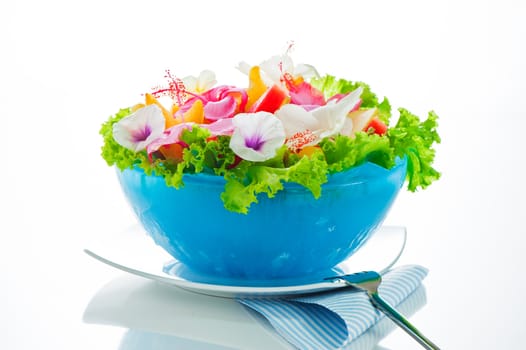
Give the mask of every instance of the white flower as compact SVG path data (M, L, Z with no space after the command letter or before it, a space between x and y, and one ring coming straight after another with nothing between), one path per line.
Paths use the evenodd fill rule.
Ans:
M262 79L267 86L272 86L273 84L284 85L284 76L287 75L291 78L303 77L305 80L314 77L318 77L319 75L315 68L310 65L302 64L294 65L294 64L291 58L287 53L286 54L273 56L269 59L264 61L259 65ZM240 71L248 75L251 67L252 66L245 62L240 62L238 68Z
M208 90L214 86L217 82L216 80L215 73L209 70L203 70L198 77L192 76L188 76L182 79L186 90L190 92L199 94L204 92Z
M113 125L113 139L122 146L136 152L143 150L153 141L163 134L165 125L165 119L160 108L155 105L149 105L138 110L134 113L122 119Z
M288 104L281 107L275 114L282 122L286 133L286 137L290 138L299 133L310 132L317 138L308 144L316 144L322 139L326 137L330 137L340 133L347 121L347 115L359 102L363 88L360 87L338 101L331 100L326 105L307 111L302 107L298 105Z
M260 64L260 68L266 78L270 78L273 83L280 83L283 77L283 74L288 73L293 77L294 65L292 60L289 55L284 54L280 56L273 56L269 59L265 61Z
M313 115L312 111L306 111L302 106L298 105L291 104L287 104L282 106L279 110L275 112L276 117L282 121L285 131L287 139L288 138L297 133L306 130L312 131L317 130L321 127L319 122Z
M275 156L278 149L284 144L285 138L285 133L282 122L272 114L267 112L258 112L256 113L241 113L235 116L232 120L234 130L230 142L230 147L234 153L243 159L251 161L265 161Z

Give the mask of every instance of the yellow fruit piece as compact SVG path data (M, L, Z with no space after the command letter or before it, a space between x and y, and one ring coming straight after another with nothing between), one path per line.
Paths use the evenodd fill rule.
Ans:
M199 99L197 99L193 104L191 108L183 114L182 122L194 122L198 124L203 124L204 120L204 107L203 102Z
M299 85L304 82L304 78L302 76L298 76L298 77L293 78L294 85L298 86Z
M318 146L306 146L302 148L298 153L300 156L300 157L304 156L311 157L314 153L320 149L320 147Z
M176 119L174 118L172 113L165 108L154 96L148 93L146 93L145 98L146 105L150 105L154 104L158 106L161 110L165 119L165 129L167 129L175 125L181 123Z
M131 107L131 111L134 112L135 112L140 109L146 106L145 105L145 104L140 103L138 104L137 104Z
M247 101L246 110L249 110L252 105L267 91L267 87L261 78L259 66L253 66L249 72L249 86L247 90L248 99Z
M174 103L173 105L172 103L171 111L171 115L175 115L175 113L179 110L179 106L178 105Z

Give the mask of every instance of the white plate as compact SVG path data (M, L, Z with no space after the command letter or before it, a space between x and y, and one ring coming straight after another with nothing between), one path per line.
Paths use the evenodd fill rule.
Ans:
M152 280L186 289L197 293L230 298L252 296L271 297L304 294L325 291L346 286L342 281L323 281L323 278L316 278L309 282L300 284L286 281L270 286L255 286L236 284L206 283L206 277L198 276L194 279L177 274L178 269L172 269L173 274L163 273L163 267L168 263L174 263L172 258L155 244L140 228L136 227L127 231L117 246L84 250L88 255L106 264L123 271ZM342 274L348 274L368 270L374 270L383 273L392 267L398 260L404 249L406 241L406 227L392 226L382 226L359 251L333 269ZM94 252L99 249L99 253Z

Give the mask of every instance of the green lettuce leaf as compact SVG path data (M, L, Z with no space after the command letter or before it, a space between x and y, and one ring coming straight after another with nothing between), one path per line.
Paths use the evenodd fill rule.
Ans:
M377 96L371 89L369 85L363 82L355 82L343 79L338 79L330 74L325 76L311 79L310 84L322 92L327 99L337 94L345 94L353 91L359 87L363 87L363 91L361 95L361 108L378 108L380 118L384 123L388 124L391 114L391 106L386 97L380 103Z
M351 138L345 136L339 135L331 139L323 139L320 144L328 164L328 168L330 173L340 172L361 164L367 161L377 164L386 168L391 168L394 164L394 153L387 138L376 134L368 134L364 132L355 133L355 137Z
M289 167L285 168L278 168L251 162L243 161L235 168L224 175L227 181L224 192L220 195L226 209L239 213L247 214L250 206L254 203L258 203L258 195L265 194L270 198L274 197L277 192L283 189L283 182L292 182L297 183L309 189L315 198L319 198L321 194L321 185L327 181L327 164L324 159L322 154L318 153L309 157L302 157L295 163Z
M222 176L236 163L236 156L229 146L230 137L224 136L219 136L210 140L210 132L206 129L195 126L188 130L183 130L180 137L181 140L190 146L184 149L182 162L171 164L165 161L160 161L160 164L155 167L157 174L165 177L167 185L178 188L184 186L183 177L183 173L199 173L204 172Z
M407 109L399 108L400 116L396 125L388 130L388 136L395 155L400 157L407 156L408 162L407 170L408 172L408 190L415 191L419 188L424 189L434 181L440 179L440 173L432 166L435 156L434 143L440 143L441 140L436 129L438 116L433 111L429 112L428 117L425 121L421 121L417 116L411 113Z
M434 144L441 141L436 129L438 116L432 111L424 122L405 109L401 108L399 117L395 126L389 127L386 135L381 136L373 133L359 132L352 137L339 135L321 140L319 150L308 157L301 157L297 154L289 151L285 145L276 153L275 157L264 162L252 162L239 159L229 147L230 136L212 137L207 129L196 126L181 133L181 140L189 146L183 150L182 161L167 160L155 152L150 158L145 151L135 152L119 145L113 138L113 125L123 118L131 114L131 109L122 109L103 124L100 131L104 141L101 153L108 165L123 169L137 167L143 169L148 174L153 174L164 177L167 185L177 188L184 187L183 177L184 173L197 173L204 172L225 177L226 183L224 191L221 195L225 208L234 212L246 214L253 203L257 203L259 195L265 195L271 198L283 189L285 182L292 182L303 186L310 190L316 199L321 195L321 186L326 182L329 174L344 171L369 161L388 169L394 165L396 157L406 157L408 161L408 190L413 191L425 188L440 177L440 173L432 166L435 155ZM365 89L362 95L362 108L377 108L381 119L387 124L391 115L391 106L386 97L381 102L365 83L337 79L332 76L312 80L312 84L327 96L349 92L361 86Z

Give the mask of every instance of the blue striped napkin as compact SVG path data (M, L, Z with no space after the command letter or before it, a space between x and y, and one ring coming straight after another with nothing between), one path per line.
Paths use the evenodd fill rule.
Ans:
M291 344L301 350L339 349L356 339L370 328L386 317L372 306L365 292L344 288L332 292L317 294L294 298L249 298L237 299L243 304L259 313L267 319L277 332ZM399 267L388 272L382 276L382 283L379 288L379 293L387 302L396 307L406 299L419 288L428 271L425 267L417 265L408 265Z

